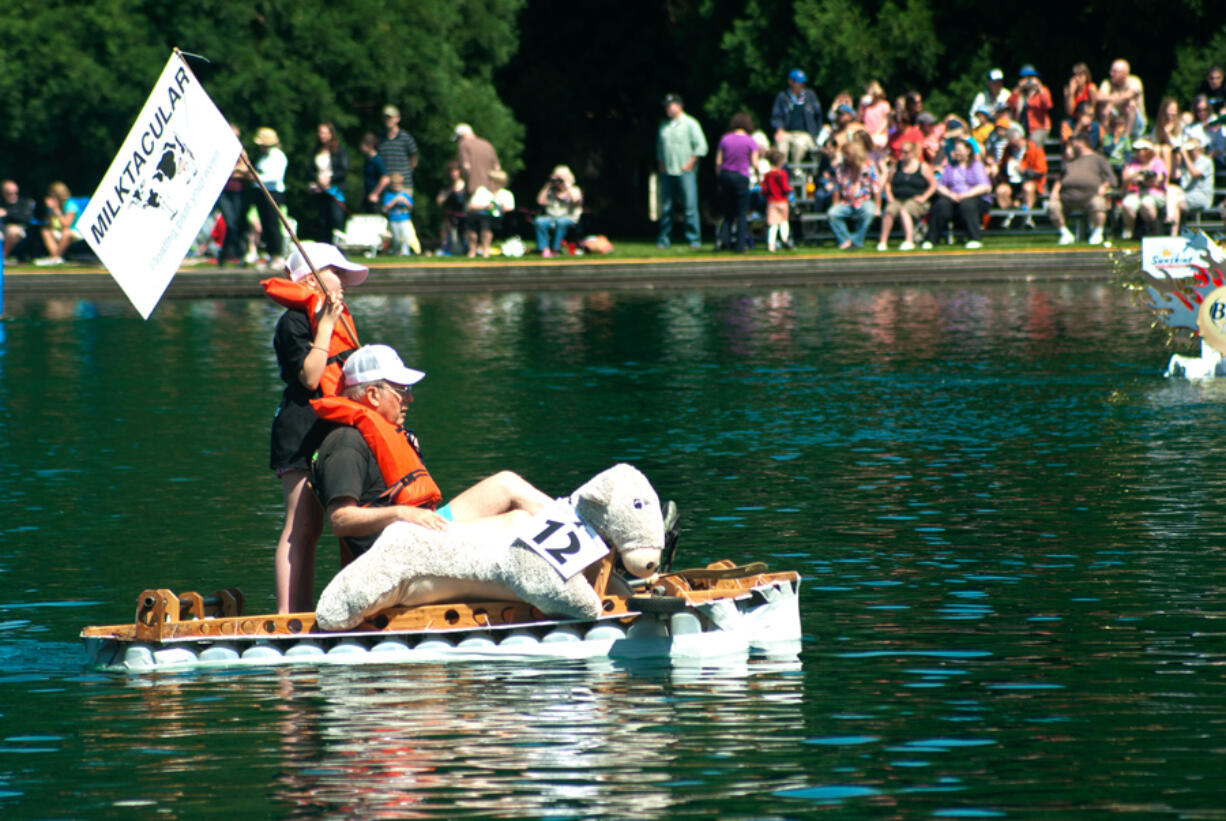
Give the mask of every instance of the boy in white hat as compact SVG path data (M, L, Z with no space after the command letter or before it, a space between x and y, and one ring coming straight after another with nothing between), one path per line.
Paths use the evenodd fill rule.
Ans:
M330 428L319 420L309 404L311 399L335 393L341 380L341 368L347 354L357 347L355 324L343 301L345 288L359 285L367 276L367 267L347 260L335 246L304 241L305 258L299 250L293 251L286 264L285 275L261 282L270 298L287 308L277 323L273 342L284 389L271 429L270 466L282 483L285 517L275 556L275 584L278 613L309 611L313 603L313 574L315 547L322 530L323 511L308 486L310 458ZM319 274L319 281L312 275L308 258Z

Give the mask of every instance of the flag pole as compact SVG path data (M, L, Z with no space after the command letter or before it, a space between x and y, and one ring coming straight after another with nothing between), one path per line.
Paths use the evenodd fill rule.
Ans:
M323 282L318 271L301 243L289 221L276 202L269 190L260 178L258 173L252 164L244 148L240 154L240 158L249 173L271 205L285 231L300 254L306 262L311 273L320 290L328 301L332 299ZM340 318L343 325L347 329L355 343L361 345L355 328L346 317L342 314ZM173 52L183 63L187 70L191 71L190 67L181 50L175 47ZM229 225L226 230L231 230Z

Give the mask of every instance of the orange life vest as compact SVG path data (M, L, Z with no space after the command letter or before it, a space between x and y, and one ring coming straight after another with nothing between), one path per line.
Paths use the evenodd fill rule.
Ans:
M353 400L339 396L311 400L312 407L321 419L351 426L357 429L372 452L388 489L377 499L365 506L389 504L434 508L441 499L441 492L424 465L408 431L389 422L373 410Z
M289 308L303 311L307 315L313 337L317 330L319 312L324 300L324 295L307 286L283 277L266 279L260 283L269 297L275 302ZM341 319L335 324L329 343L327 365L318 384L323 396L333 396L337 394L347 353L358 347L357 340L353 339L349 329L356 327L347 307L342 310Z

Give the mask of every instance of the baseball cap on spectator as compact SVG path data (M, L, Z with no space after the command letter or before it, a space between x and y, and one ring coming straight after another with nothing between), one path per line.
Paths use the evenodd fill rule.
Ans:
M474 132L471 126L466 123L460 123L455 126L451 140L455 141L463 137L473 136Z
M382 381L402 386L412 386L425 377L426 373L405 366L396 351L391 346L380 344L364 345L350 355L343 366L344 384L348 387Z
M367 278L368 267L349 261L335 245L310 241L305 241L301 245L306 252L306 259L297 247L286 261L286 271L292 281L298 282L310 275L311 268L307 261L308 258L318 272L326 268L332 268L346 286L358 286Z
M662 105L665 107L673 103L677 103L679 105L683 105L683 101L680 95L673 93L669 93L662 99Z
M400 112L396 106L388 104L384 106L382 112L385 117L400 117Z
M1039 77L1041 76L1032 64L1026 64L1021 67L1018 74L1019 78L1032 77Z
M788 81L803 84L807 82L807 78L804 72L797 68L790 71L788 77Z
M980 106L975 108L973 114L978 115L983 114L986 118L991 119L992 113L991 109L986 106Z
M841 114L845 113L854 116L856 111L847 104L840 104L836 110L836 114Z
M1155 145L1149 140L1144 137L1133 142L1132 146L1134 150L1148 149L1153 150Z
M926 112L920 112L916 118L917 124L926 125L931 125L936 124L937 120L931 113L924 111Z
M988 71L986 77L989 82L995 81L998 82L1003 82L1004 76L1003 71L998 67L994 67Z

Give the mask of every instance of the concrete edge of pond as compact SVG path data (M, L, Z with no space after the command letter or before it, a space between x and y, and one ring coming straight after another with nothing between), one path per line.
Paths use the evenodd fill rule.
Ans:
M1004 251L936 251L909 253L810 254L798 252L769 256L696 253L692 256L642 259L593 258L556 260L498 258L471 262L371 262L371 276L361 288L360 294L498 292L525 290L596 291L722 287L947 283L1108 279L1114 277L1111 249L1010 250ZM4 274L4 296L15 299L64 298L95 299L123 299L122 291L106 271L99 267L65 267L10 270ZM273 273L252 268L224 268L204 265L183 267L172 282L163 299L230 298L260 296L259 281Z

